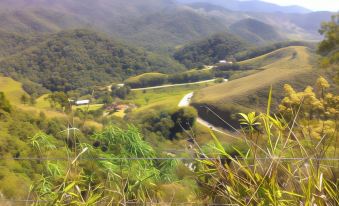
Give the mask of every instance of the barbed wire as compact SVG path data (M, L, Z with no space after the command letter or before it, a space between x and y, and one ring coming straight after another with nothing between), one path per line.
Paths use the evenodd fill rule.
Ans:
M163 204L178 205L189 205L193 204L195 205L214 206L239 206L239 204L216 204L212 203L208 204L196 202L108 202L108 201L104 203L103 202L99 202L96 204L106 204L108 203L113 204L132 205L137 205L135 204L141 205L139 204L146 205L159 205ZM51 201L43 200L16 200L4 199L0 199L0 202L10 202L25 203L29 202L30 203L47 203Z
M159 160L231 160L231 158L215 158L183 157L148 157L150 158L144 157L118 157L114 158L80 158L76 160L79 161L107 161L112 160L110 161L119 160L128 160L135 161L148 160L152 161ZM285 157L287 158L258 157L260 158L234 158L232 159L239 160L269 160L290 161L295 161L293 160L302 161L302 160L309 161L339 161L339 157L337 158L309 158L297 157L291 158ZM0 157L0 160L6 160L27 161L73 161L73 159L71 158L48 158L32 157L12 158Z

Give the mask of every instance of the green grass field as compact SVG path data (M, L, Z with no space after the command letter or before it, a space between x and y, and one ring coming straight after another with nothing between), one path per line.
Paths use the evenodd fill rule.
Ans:
M132 91L127 100L128 101L134 103L139 107L134 112L139 112L144 111L148 109L163 108L165 107L169 109L176 108L182 98L187 94L198 90L202 88L214 85L216 84L213 82L208 82L210 83L205 83L193 85L180 86L174 87L155 89L144 91Z

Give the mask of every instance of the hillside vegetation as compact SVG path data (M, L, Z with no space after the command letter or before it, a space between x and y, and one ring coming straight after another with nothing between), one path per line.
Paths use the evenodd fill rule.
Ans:
M233 24L229 27L230 31L245 40L250 43L259 45L262 44L266 44L270 42L272 42L281 41L285 39L276 31L274 27L258 20L249 18L248 19L244 19L237 22Z
M226 119L232 121L232 116L238 112L243 111L264 109L266 104L267 93L272 84L274 89L274 97L275 103L280 99L282 94L281 89L285 83L290 83L298 88L302 88L309 83L310 85L317 77L317 73L311 64L312 58L315 58L306 47L300 46L294 46L281 49L259 57L245 61L239 63L242 65L247 65L253 67L256 71L255 73L232 81L210 87L203 89L196 93L193 99L193 104L205 118L209 118L214 119L216 123L221 123L216 118L211 116L211 114L208 115L205 110L200 107L206 105L213 109L219 114Z
M199 41L193 42L181 48L174 54L174 58L183 64L190 68L197 67L204 65L210 65L216 63L220 60L222 60L238 52L246 49L248 45L238 38L231 34L227 33L223 33L221 34L214 35L209 38L204 39Z
M52 35L35 46L30 47L22 52L1 60L0 72L12 77L19 79L28 79L43 86L48 89L54 91L67 91L101 85L108 84L115 81L120 82L127 77L151 71L160 71L168 73L173 73L179 71L183 71L184 67L179 64L168 57L151 53L139 48L125 45L119 42L93 32L85 30L76 30L57 33Z

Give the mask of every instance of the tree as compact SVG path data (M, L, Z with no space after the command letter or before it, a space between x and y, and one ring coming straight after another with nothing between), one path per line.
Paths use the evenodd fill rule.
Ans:
M113 95L111 96L115 96L121 99L125 99L130 92L131 90L129 86L126 86L120 87L113 85L115 86L112 86L111 90L112 90L111 94Z
M32 105L35 105L36 103L36 95L34 94L32 94L29 99L29 103Z
M29 99L29 97L25 94L23 94L20 99L21 103L23 104L27 104Z
M53 107L57 106L58 105L63 109L65 109L65 111L69 111L70 109L70 105L67 94L63 92L54 92L48 96L48 99Z
M0 114L1 112L1 111L10 112L11 112L12 108L9 102L6 98L4 93L2 92L0 92Z
M171 117L173 122L174 122L174 125L171 129L171 138L175 137L177 133L183 132L184 130L188 130L192 128L198 115L196 110L190 107L186 107L188 108L182 108L173 113Z
M339 64L338 66L339 60L339 14L336 15L332 16L332 17L331 21L323 23L320 32L325 37L323 41L319 44L318 49L318 53L319 53L324 56L321 60L320 64L324 67L329 67L333 68L337 75L333 78L338 82L339 82Z
M338 50L339 42L339 14L333 16L332 17L331 21L323 23L320 30L319 29L320 34L324 35L325 39L319 44L318 50L320 54L326 55L332 52L332 51L339 52Z

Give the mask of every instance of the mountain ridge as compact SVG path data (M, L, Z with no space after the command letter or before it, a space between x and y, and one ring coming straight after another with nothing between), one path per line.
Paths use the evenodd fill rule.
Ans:
M267 2L250 0L251 1L249 1L227 0L227 2L223 0L177 0L178 2L183 3L192 3L203 2L216 5L228 9L235 11L254 12L274 12L295 13L308 13L312 11L310 10L300 6L295 5L287 6L282 6L275 4Z

